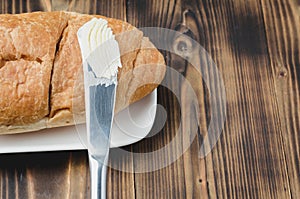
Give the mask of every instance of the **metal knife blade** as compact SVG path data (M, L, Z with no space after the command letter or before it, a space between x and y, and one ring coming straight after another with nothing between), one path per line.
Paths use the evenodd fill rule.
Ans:
M90 165L91 177L91 185L92 189L91 196L92 199L106 198L106 167L108 159L109 151L110 139L110 135L113 119L114 113L114 109L116 90L116 86L114 83L108 86L102 85L95 85L89 87L89 99L90 97L89 106L89 121L87 121L88 135L88 149Z
M110 137L110 133L113 120L114 112L114 108L116 88L116 84L112 84L108 86L102 85L95 85L89 87L90 104L90 110L89 116L90 114L89 123L88 142L90 146L88 148L89 152L95 156L102 156L107 154L109 146Z

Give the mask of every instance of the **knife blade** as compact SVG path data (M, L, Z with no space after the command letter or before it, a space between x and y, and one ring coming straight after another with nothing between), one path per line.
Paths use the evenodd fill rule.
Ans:
M120 52L118 44L106 20L93 18L82 26L77 32L78 40L80 45L83 63L85 99L86 119L87 137L87 146L89 157L91 181L91 198L93 199L106 198L106 167L109 155L110 139L111 130L113 121L117 82L118 67L122 67L120 57Z
M93 69L96 66L90 65L90 60L96 60L89 57L87 60L87 68L88 70L84 72L85 82L86 115L87 137L89 160L90 165L91 185L91 199L102 199L106 198L106 166L108 161L109 153L110 141L110 137L114 114L114 110L116 93L116 86L117 82L113 79L110 80L106 79L104 84L101 78L97 77ZM100 54L96 51L91 54Z
M88 123L88 150L90 166L91 184L91 198L93 199L106 198L106 167L108 159L109 154L110 134L113 120L116 88L116 84L112 84L108 86L102 85L89 86L90 108L90 117ZM101 180L101 182L98 181Z

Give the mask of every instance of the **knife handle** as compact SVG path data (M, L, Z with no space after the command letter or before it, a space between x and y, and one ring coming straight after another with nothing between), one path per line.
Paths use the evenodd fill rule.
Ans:
M98 159L94 157L90 155L89 155L90 172L91 184L90 186L91 190L91 199L106 199L106 183L107 169L106 164L97 160Z

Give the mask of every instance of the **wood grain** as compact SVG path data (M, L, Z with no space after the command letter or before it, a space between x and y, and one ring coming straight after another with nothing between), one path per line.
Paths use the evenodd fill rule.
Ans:
M299 30L300 18L299 9L297 10L296 1L284 2L286 1L262 1L262 7L264 15L265 27L271 68L273 73L273 77L275 84L275 89L280 121L281 135L280 133L281 146L285 156L286 166L289 178L290 192L292 198L300 198L300 165L299 161L300 153L300 100L300 58L300 50L299 52L300 44L300 28Z
M0 13L18 13L36 11L66 10L94 14L100 14L124 20L138 27L162 27L176 30L196 40L206 50L218 67L224 81L226 92L226 122L222 135L213 150L204 158L199 158L199 150L208 131L210 120L213 116L210 101L218 101L214 98L210 98L209 92L222 93L219 83L215 78L215 73L207 56L200 54L186 53L185 50L194 50L185 37L174 39L173 48L184 53L197 64L192 65L174 53L163 52L169 66L175 69L185 76L180 85L174 84L179 80L172 76L167 76L165 81L181 92L182 108L173 92L163 86L158 89L158 103L166 110L158 112L154 128L148 137L142 141L121 149L134 153L121 157L117 156L118 150L112 150L108 175L108 198L261 198L300 198L300 166L299 162L300 152L300 66L299 53L300 29L299 2L295 0L252 0L246 2L242 0L225 0L221 1L209 0L122 0L106 1L86 0L39 0L35 1L23 0L0 0ZM0 155L0 198L89 198L89 171L86 151L38 153ZM146 173L133 173L146 168L151 169L165 161L163 156L150 157L141 163L139 154L155 151L167 145L175 137L180 124L185 135L168 152L169 156L179 154L178 160L164 168ZM197 96L197 103L186 94L186 81L191 83ZM183 143L190 139L193 144L181 155ZM208 77L209 82L204 82L195 68L201 68L202 75ZM217 102L219 112L223 117L225 105ZM167 119L164 127L157 133L165 113ZM196 138L190 138L196 132Z

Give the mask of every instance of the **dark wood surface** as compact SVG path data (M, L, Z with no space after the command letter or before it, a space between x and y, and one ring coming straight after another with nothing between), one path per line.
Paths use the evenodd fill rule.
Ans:
M144 173L134 173L143 166L154 167L163 157L153 157L144 160L144 164L140 165L133 155L116 158L112 157L117 151L112 151L110 162L111 168L108 172L108 198L150 198L288 198L300 199L300 60L300 29L300 0L175 0L154 0L150 1L130 0L99 1L91 0L34 0L0 0L1 13L17 13L35 11L68 10L84 13L96 13L124 20L138 27L150 26L167 28L184 32L191 36L203 46L216 64L223 78L226 91L226 122L221 136L214 148L205 158L199 158L199 149L206 134L211 117L208 91L205 85L196 75L194 67L172 54L164 52L168 65L179 71L193 84L199 103L198 112L194 106L189 106L186 111L190 116L183 120L184 137L170 153L178 153L183 141L195 132L199 132L186 152L172 164L156 171ZM88 198L90 189L89 184L89 173L87 155L86 151L71 151L69 152L58 152L0 155L0 198L38 198ZM174 95L166 87L158 87L158 103L165 108L167 115L166 124L159 133L138 143L125 147L124 150L137 153L153 151L167 145L176 134L181 115L180 106ZM207 76L216 92L221 92L210 71L207 68ZM183 103L190 103L183 92L181 96ZM116 165L129 172L116 170ZM198 60L201 67L209 67ZM177 81L171 77L165 81ZM174 46L179 45L175 39ZM182 93L184 88L178 88ZM195 129L195 123L200 125Z

